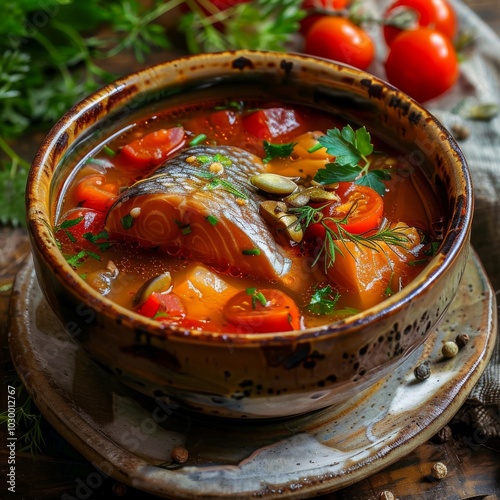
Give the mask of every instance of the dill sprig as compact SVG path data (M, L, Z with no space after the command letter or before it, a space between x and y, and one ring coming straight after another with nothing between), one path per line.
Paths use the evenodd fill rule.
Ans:
M403 246L410 241L402 228L393 228L388 225L382 225L377 231L360 234L354 234L345 229L344 225L346 224L352 212L356 210L356 203L353 203L348 213L342 218L325 217L321 211L326 205L315 207L307 206L290 208L289 212L295 215L304 232L311 224L321 223L325 231L325 235L323 243L319 248L314 260L312 266L316 265L323 256L326 270L334 264L337 254L343 255L342 247L347 249L345 242L349 241L353 242L356 246L363 247L378 251L384 251L382 244L390 246Z

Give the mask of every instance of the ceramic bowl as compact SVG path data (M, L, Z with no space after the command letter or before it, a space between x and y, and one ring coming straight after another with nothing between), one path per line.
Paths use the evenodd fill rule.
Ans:
M429 112L397 89L367 73L331 62L295 54L241 51L192 56L164 63L126 77L94 93L71 109L54 127L42 144L31 168L27 190L28 222L36 273L46 299L60 320L70 340L77 342L99 365L139 391L153 398L171 400L188 408L211 415L236 418L276 418L305 413L347 400L354 394L370 387L397 367L432 334L455 295L467 262L473 201L471 181L465 160L453 138ZM443 202L447 220L442 244L438 253L411 284L378 305L364 312L326 326L297 332L258 334L220 334L174 329L145 318L116 305L90 288L65 261L56 244L52 230L60 192L79 159L136 117L148 115L158 109L202 99L215 93L225 95L266 97L315 106L355 123L367 125L390 144L398 144L409 164L423 169Z

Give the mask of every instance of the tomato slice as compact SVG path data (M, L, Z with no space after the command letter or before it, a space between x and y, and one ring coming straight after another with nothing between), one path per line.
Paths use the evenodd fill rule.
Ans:
M349 182L340 182L336 192L340 196L340 201L334 201L330 203L322 209L323 217L321 221L311 225L306 230L306 239L312 239L317 238L324 239L326 231L325 224L336 233L338 230L337 223L349 233L356 234L362 234L379 227L383 216L384 205L382 197L374 190L370 187Z
M78 208L70 210L63 215L55 228L55 234L58 241L66 248L73 248L67 245L75 245L79 248L92 246L84 237L85 234L91 233L94 235L98 235L104 230L105 214L106 213L87 208Z
M172 317L179 318L185 316L185 310L180 298L174 294L168 293L152 292L144 302L139 307L137 312L142 315L150 318L154 318L160 320L166 319L171 321Z
M118 193L119 188L117 184L106 182L105 176L100 174L91 174L82 178L75 186L73 193L76 203L82 206L104 212L112 205Z
M228 301L223 310L223 318L244 333L255 333L280 332L296 330L300 328L300 312L294 300L282 291L275 289L262 289L255 293L245 290L240 292L235 295Z
M243 125L247 132L260 139L270 141L291 132L300 127L300 123L295 111L283 108L269 108L256 111L250 114L243 119Z
M174 127L169 129L161 129L150 133L141 138L135 140L123 147L120 152L120 156L130 165L140 169L154 166L159 164L171 154L181 148L185 142L185 132L183 127Z

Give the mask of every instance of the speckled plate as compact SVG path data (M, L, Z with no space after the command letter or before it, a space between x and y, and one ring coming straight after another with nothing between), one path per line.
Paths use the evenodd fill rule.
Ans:
M88 359L82 351L67 338L42 296L30 260L18 275L13 298L9 341L12 357L20 375L44 416L72 445L104 472L133 487L167 498L302 498L336 490L360 480L391 464L428 439L449 421L463 403L490 358L496 335L496 303L493 291L475 254L471 251L465 274L456 297L437 331L392 374L346 403L304 416L274 421L247 422L211 419L186 413L175 406L148 400L122 385ZM467 333L472 340L453 359L443 359L440 352L443 341L456 338L457 333ZM419 383L413 376L413 369L424 358L431 362L432 376ZM170 462L171 450L179 445L189 451L189 459L183 465Z

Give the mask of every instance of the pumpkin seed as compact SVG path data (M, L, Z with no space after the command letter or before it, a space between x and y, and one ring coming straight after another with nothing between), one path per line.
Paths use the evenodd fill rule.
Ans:
M278 174L268 173L264 173L255 175L250 178L250 183L256 187L270 194L284 195L288 195L294 192L297 188L297 184L289 178Z
M136 293L133 299L133 305L137 306L141 304L154 292L164 292L168 290L171 286L172 282L171 274L168 272L166 272L150 279L143 284Z
M303 237L303 232L296 216L291 214L287 213L287 207L286 203L272 200L266 200L260 204L259 212L263 218L270 227L274 228L278 231L283 232L288 238L297 243L301 241Z
M322 187L318 186L313 186L292 194L285 198L286 203L295 207L300 207L305 205L311 201L314 202L339 201L340 199L338 195L335 192L327 190Z

